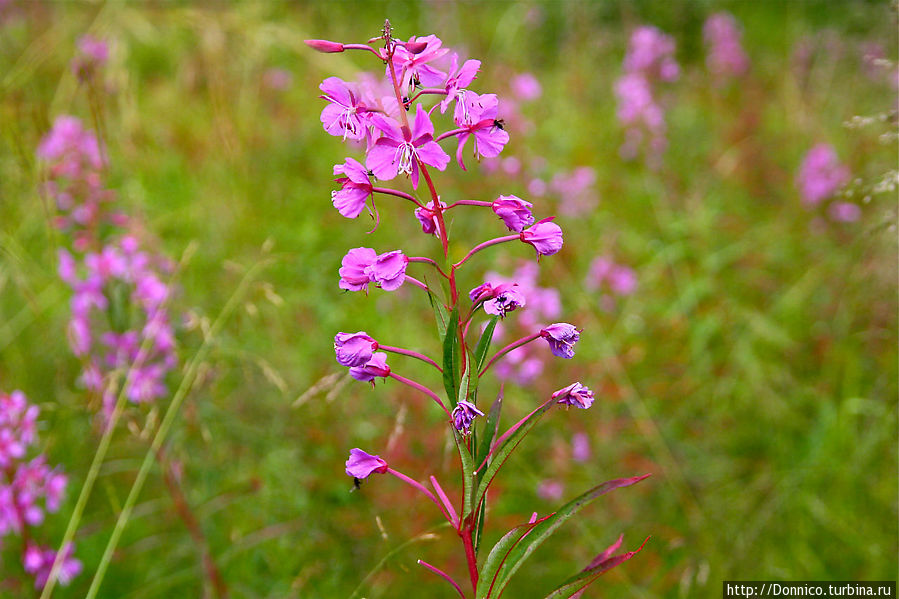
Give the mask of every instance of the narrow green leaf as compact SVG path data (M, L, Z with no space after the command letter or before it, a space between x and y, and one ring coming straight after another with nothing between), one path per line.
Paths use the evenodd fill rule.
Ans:
M444 337L443 348L443 380L448 399L452 405L451 407L455 407L457 399L459 386L460 354L457 332L459 319L458 309L456 306L450 314Z
M476 459L480 464L488 454L492 443L498 433L503 398L504 396L504 387L502 386L487 415L486 424L484 428L484 433L477 450ZM483 478L483 471L478 474L478 483Z
M474 464L471 454L466 446L462 437L458 431L452 429L462 465L463 477L463 510L461 516L461 522L465 522L471 514L473 508L472 501L472 496L475 485Z
M425 282L429 288L427 291L430 303L435 314L435 319L438 332L441 342L445 341L446 332L449 320L449 314L440 299L434 296L430 289L430 284L427 283L427 277L425 277Z
M477 599L483 599L488 596L494 577L502 564L505 557L508 553L523 536L533 528L533 525L527 524L523 524L515 527L503 536L492 548L479 573L478 583L475 595Z
M558 588L548 595L545 599L568 599L594 582L604 573L622 563L627 561L642 550L645 545L645 541L638 549L604 559L595 564L590 566L563 582Z
M498 446L494 448L490 462L479 473L479 482L477 491L475 495L475 503L479 505L494 477L511 453L546 412L555 405L554 401L550 400L546 402L518 423L517 428L513 433Z
M459 401L468 400L470 388L471 370L471 360L469 359L466 364L465 368L460 380L457 402ZM473 388L471 391L475 391Z
M616 479L600 484L566 504L555 513L537 524L525 540L511 549L507 558L500 568L493 591L489 596L495 599L499 597L511 578L529 556L551 535L565 522L597 498L615 489L632 485L646 478L649 474L623 479Z
M487 356L492 340L495 328L499 319L499 316L494 316L488 323L476 346L475 354L475 358L477 366L477 372L480 372L486 362Z

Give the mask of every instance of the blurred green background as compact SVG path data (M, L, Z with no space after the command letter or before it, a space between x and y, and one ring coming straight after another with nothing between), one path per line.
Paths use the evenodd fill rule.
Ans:
M603 480L652 472L651 479L603 498L537 552L506 596L541 597L623 533L629 550L653 535L641 555L606 575L585 597L716 597L724 579L896 579L897 572L897 411L896 193L872 194L857 223L834 224L803 208L793 181L801 159L816 142L833 143L862 193L896 165L895 123L848 129L843 122L896 109L896 89L863 73L862 43L877 42L896 60L896 11L886 2L373 2L359 3L13 2L0 11L0 388L24 390L42 409L41 447L71 476L67 502L41 529L48 542L60 539L99 439L65 336L69 288L55 276L58 244L33 150L58 114L72 114L91 124L87 93L69 69L79 36L89 33L110 43L101 114L118 202L176 261L192 241L199 247L182 272L177 303L180 358L186 363L203 342L203 323L216 317L249 267L267 260L205 359L166 450L182 471L181 486L233 597L452 597L452 589L414 564L419 557L465 576L459 540L445 529L423 537L440 519L394 479L373 478L356 494L342 468L351 446L382 454L407 474L451 481L456 464L439 417L419 396L391 381L376 388L347 380L331 349L334 332L364 330L386 343L439 354L430 309L418 290L347 295L337 289L337 269L346 249L362 245L434 256L439 248L400 202L379 201L382 227L368 236L366 219L346 221L330 206L331 166L354 153L321 129L320 80L382 68L362 53L322 55L303 46L304 37L359 42L376 35L387 16L400 37L431 34L484 64L475 91L507 93L510 74L532 72L543 85L543 97L521 108L536 126L526 135L513 136L503 156L543 157L550 171L590 165L597 173L598 206L583 216L557 218L565 233L565 249L541 262L541 284L561 290L565 320L585 328L574 360L553 364L535 385L506 387L508 424L557 388L579 379L598 392L592 410L557 413L540 425L501 474L488 526L487 543L534 512L547 513L560 503L537 496L540 481L555 479L570 497ZM158 470L152 472L99 594L122 598L214 596L203 572L200 549L178 516ZM675 37L682 76L664 89L670 144L660 169L622 160L613 90L631 29L649 23ZM164 404L129 410L102 469L75 542L86 571L55 597L83 597L144 452ZM705 67L701 24L720 9L730 11L741 24L752 70L739 83L715 87ZM532 199L539 215L555 214L562 197L529 198L522 181L490 175L469 159L467 174L452 166L435 178L444 199L494 199L500 192ZM604 252L637 270L638 292L605 308L583 282L591 260ZM481 254L463 280L466 291L489 269L508 275L532 251L516 244ZM455 215L452 252L457 257L501 228L473 211ZM1 549L0 579L21 577L17 542L11 536ZM594 456L584 464L569 460L571 435L587 433ZM393 357L402 374L441 386L428 370ZM267 83L273 68L290 74L286 89ZM798 44L813 48L807 63L795 64Z

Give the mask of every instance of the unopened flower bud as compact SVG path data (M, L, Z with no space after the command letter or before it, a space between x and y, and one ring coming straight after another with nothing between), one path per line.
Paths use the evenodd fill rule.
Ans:
M326 40L313 39L311 40L304 40L305 43L312 48L320 52L327 53L338 53L344 51L344 45L340 43Z
M421 41L411 41L405 43L404 46L407 51L412 54L419 54L425 50L427 46L427 42Z

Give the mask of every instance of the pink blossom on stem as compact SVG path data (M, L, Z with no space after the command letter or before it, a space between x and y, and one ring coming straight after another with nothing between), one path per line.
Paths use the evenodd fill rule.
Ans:
M337 183L341 184L342 188L331 193L332 203L341 215L347 218L357 218L365 207L368 199L373 193L368 171L364 166L353 158L347 157L344 164L334 165L333 170L334 175L344 175L335 179Z
M387 462L377 455L370 454L358 448L354 448L350 450L350 455L346 463L346 474L357 479L364 479L373 473L378 473L382 474L387 472L388 468Z
M551 221L553 217L542 220L530 227L523 230L520 234L520 240L533 246L539 256L555 254L563 247L563 237L561 228Z
M457 69L457 64L459 59L457 54L453 53L452 58L452 64L446 81L444 85L446 96L440 103L440 110L442 114L445 113L451 102L457 100L459 96L465 89L476 77L481 65L480 60L466 60L462 66Z
M437 217L433 200L423 208L416 208L414 214L421 224L423 232L427 234L439 235L439 223ZM448 205L441 201L439 203L442 210Z
M576 382L553 393L551 397L561 404L575 406L582 409L586 409L590 407L594 400L594 392L579 382Z
M339 332L335 337L334 346L337 360L341 365L349 367L356 367L363 366L371 359L373 352L377 349L378 343L363 331L351 334Z
M555 323L544 328L540 331L540 335L547 341L553 354L558 357L569 359L574 356L574 346L579 339L580 331L573 325L566 323Z
M509 140L509 136L498 119L498 101L495 94L487 94L479 95L469 91L465 91L457 104L455 116L457 125L463 130L457 133L458 145L456 153L456 159L461 168L465 171L465 166L462 159L463 151L469 137L474 136L474 154L477 159L481 157L493 157L498 156Z
M453 426L460 432L465 435L470 434L470 428L473 421L477 416L484 416L484 413L478 409L475 405L467 401L463 400L458 402L452 413Z
M364 365L351 367L349 373L353 378L362 382L369 382L374 386L375 377L385 378L390 375L391 370L386 362L387 353L379 352L375 352L372 356Z
M418 161L441 170L445 170L450 158L433 139L434 128L427 113L419 103L411 131L401 128L395 120L379 114L372 117L372 122L383 134L369 151L366 160L366 165L379 180L391 180L401 173L409 174L413 183L413 187L417 189L419 178L419 170Z
M513 195L501 195L492 203L492 209L497 216L500 217L509 230L515 232L521 232L525 228L533 225L535 220L531 211L532 204Z
M349 84L336 77L329 77L322 82L320 88L325 94L319 97L330 102L322 111L320 119L324 128L329 134L347 139L359 140L364 137L369 114L368 108L361 101L358 88L355 84Z

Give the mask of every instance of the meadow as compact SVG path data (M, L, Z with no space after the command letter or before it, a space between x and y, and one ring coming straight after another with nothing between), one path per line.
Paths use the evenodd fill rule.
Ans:
M343 470L350 447L381 447L409 471L442 474L455 467L455 449L438 412L392 380L370 386L351 379L333 357L335 332L366 330L432 356L441 352L428 301L416 288L361 294L338 290L338 270L346 249L363 245L433 256L439 248L404 204L379 200L379 228L365 215L348 222L331 206L332 168L352 153L321 127L321 80L382 69L362 53L317 54L303 39L365 42L390 18L398 37L435 34L452 49L483 62L475 88L515 100L503 118L511 139L499 157L436 174L445 201L517 194L557 220L566 237L561 252L540 259L539 287L559 289L565 319L584 328L575 359L548 363L542 377L504 382L505 411L513 423L559 387L557 378L588 383L597 395L590 410L571 410L538 425L498 478L486 539L604 480L652 472L650 479L602 498L538 551L504 596L541 598L623 533L629 549L652 536L640 554L602 577L583 597L719 597L723 580L894 580L899 556L897 386L897 5L893 2L548 1L544 2L13 2L0 4L0 394L20 390L40 409L35 450L69 477L65 497L38 528L43 543L57 548L79 506L73 547L83 570L52 596L85 597L101 562L107 567L97 597L195 597L325 598L452 597L452 589L415 565L419 557L462 573L465 566L450 533L395 480L369 480L357 491ZM168 259L176 363L165 376L165 394L142 404L126 402L115 429L105 429L100 396L86 389L70 330L72 288L60 275L59 250L72 243L57 225L57 206L47 190L48 166L36 151L60 115L74 116L102 139L105 184L142 246ZM654 25L673 39L679 75L655 88L665 115L665 147L629 152L615 92L632 30ZM720 78L709 68L704 22L723 10L734 16L749 64L741 74ZM822 203L804 201L798 172L811 149L827 143L851 175ZM23 537L0 529L0 597L40 597L22 563ZM466 274L465 293L489 270L509 277L535 256L523 245L479 255L478 269ZM477 241L496 234L496 222L459 212L449 224L457 260ZM77 68L85 34L108 44L108 57L87 75ZM424 364L403 362L404 373L441 385ZM619 278L597 279L597 257L618 268ZM110 556L103 553L124 509L122 536ZM93 467L96 480L82 507L76 503ZM131 485L145 475L145 484L128 511ZM501 387L495 379L481 389L488 402ZM857 206L847 213L829 209L836 201Z

